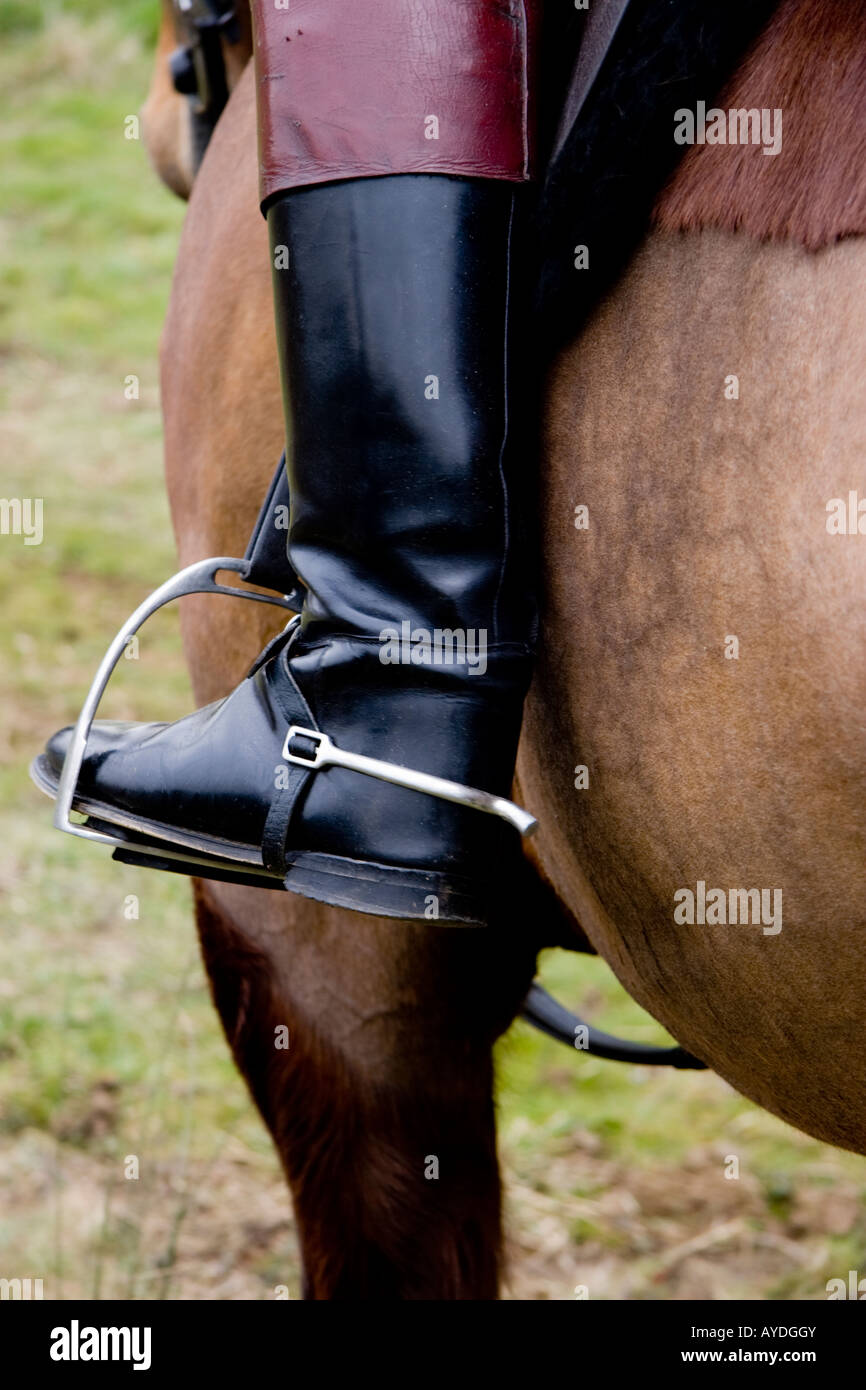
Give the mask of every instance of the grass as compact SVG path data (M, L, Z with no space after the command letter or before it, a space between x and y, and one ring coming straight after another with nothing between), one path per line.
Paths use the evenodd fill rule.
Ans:
M7 98L0 121L0 166L4 191L0 236L0 392L3 496L43 496L46 536L39 547L0 537L0 1016L0 1275L45 1277L47 1297L268 1297L284 1281L297 1294L297 1256L282 1183L270 1142L234 1069L210 1003L196 946L186 881L113 865L101 852L49 832L50 807L29 784L25 767L47 732L72 719L110 633L175 562L162 478L156 352L183 208L155 181L140 142L124 139L124 118L137 111L147 86L157 4L142 0L112 14L101 0L0 0L0 80ZM514 1296L567 1299L574 1284L588 1281L593 1297L822 1297L825 1279L861 1267L866 1225L863 1161L816 1143L759 1111L714 1076L651 1073L566 1052L518 1022L499 1048L501 1141L509 1179ZM147 626L136 665L121 663L107 711L119 717L174 717L191 707L175 617L167 612ZM665 1035L621 990L603 963L552 952L543 964L546 983L602 1026L649 1042ZM740 1182L723 1177L727 1154L740 1158ZM139 400L126 400L123 381L132 373L140 380ZM130 1158L139 1159L139 1177L125 1177Z

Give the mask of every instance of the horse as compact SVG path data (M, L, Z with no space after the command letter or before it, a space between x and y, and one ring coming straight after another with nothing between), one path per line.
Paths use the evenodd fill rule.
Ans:
M856 486L862 474L866 307L855 291L866 268L866 141L861 0L825 7L783 0L717 98L719 109L781 108L795 158L775 162L759 149L694 144L677 165L624 272L553 360L545 385L538 466L542 560L540 654L524 717L515 794L541 821L532 853L539 895L482 932L378 920L291 896L211 882L194 884L195 915L214 1000L229 1044L279 1152L296 1210L306 1298L495 1299L501 1267L501 1194L496 1152L491 1046L521 1009L541 946L592 944L631 995L678 1040L748 1098L822 1141L866 1153L862 1035L866 1022L864 812L866 648L858 605L866 563ZM258 210L254 81L248 39L233 54L232 90L192 189L161 346L166 478L180 563L242 552L284 441L265 224ZM199 704L227 695L276 628L263 606L197 596L181 601L183 645ZM192 175L182 133L187 103L167 88L159 63L144 117L152 158L168 184L188 193ZM160 56L170 44L171 8L165 0ZM290 1047L274 1048L279 1027L289 1027Z

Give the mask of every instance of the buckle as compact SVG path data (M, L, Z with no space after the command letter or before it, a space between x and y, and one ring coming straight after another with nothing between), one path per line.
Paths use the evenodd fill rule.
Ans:
M329 751L333 751L333 746L329 737L320 731L294 725L289 728L283 745L282 756L291 763L314 770L332 759L328 756ZM291 751L290 745L295 738L303 738L316 744L312 757L296 754Z
M522 836L531 836L537 828L538 822L531 814L506 798L410 768L338 748L328 735L319 730L293 725L288 729L281 753L286 761L311 771L330 766L338 766L400 786L500 817L514 827ZM293 752L291 745L299 737L315 745L312 754Z
M193 100L193 113L200 119L207 119L213 126L225 106L229 95L226 68L221 42L236 43L239 37L236 5L217 0L173 0L176 33L181 39L181 45L169 56L169 69L175 90Z

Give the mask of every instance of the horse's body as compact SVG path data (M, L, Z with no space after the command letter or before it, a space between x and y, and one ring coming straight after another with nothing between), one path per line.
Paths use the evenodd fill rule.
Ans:
M864 652L859 604L866 570L866 539L827 533L825 504L857 487L866 439L866 302L858 289L866 272L866 241L836 241L831 214L824 249L805 249L794 230L768 241L728 226L682 233L699 198L676 184L627 273L551 373L541 476L544 551L543 638L520 751L521 798L541 819L537 855L546 877L632 995L737 1089L820 1139L866 1152L864 908ZM226 1033L279 1148L294 1195L311 1296L494 1297L499 1221L489 1046L518 1010L539 947L562 928L473 932L382 922L285 895L209 884L196 894L203 949ZM166 468L181 562L242 551L283 442L265 227L257 207L253 80L249 69L238 83L200 171L185 228L162 350ZM229 692L272 629L257 605L193 598L184 602L184 639L199 703ZM782 889L782 926L677 924L674 894L701 881L710 889ZM274 1027L289 1024L290 1050L274 1050ZM588 506L589 529L575 529L577 505ZM440 1180L425 1180L425 1162L436 1154ZM589 788L575 788L576 766L588 767ZM753 223L761 214L740 190Z

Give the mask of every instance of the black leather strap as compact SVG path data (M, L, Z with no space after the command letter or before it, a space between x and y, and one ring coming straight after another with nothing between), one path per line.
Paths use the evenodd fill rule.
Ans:
M250 537L244 557L249 566L245 576L247 581L283 594L293 600L299 612L302 605L304 589L287 556L288 531L286 521L289 515L290 497L285 455L283 452Z
M570 132L574 126L611 46L620 22L627 8L629 0L595 0L588 14L577 60L565 100L552 156L552 161L558 157Z
M657 1047L621 1039L597 1029L569 1011L536 982L532 986L523 1005L522 1017L540 1031L572 1048L611 1060L648 1065L666 1065L678 1069L707 1070L707 1065L680 1047ZM580 1049L577 1042L578 1029L585 1029L586 1044Z
M262 858L264 866L270 873L281 876L286 873L286 843L291 820L299 796L311 774L297 765L287 764L287 787L275 789L274 797L264 827L262 839Z
M286 871L286 844L292 817L299 797L313 773L298 765L286 762L285 787L275 787L274 796L265 823L262 839L262 859L265 868L271 873L283 876ZM278 698L276 688L274 693L286 722L286 729L295 724L308 728L318 729L313 714L292 675L288 660L288 642L286 651L280 659L285 663L288 682L280 685Z

